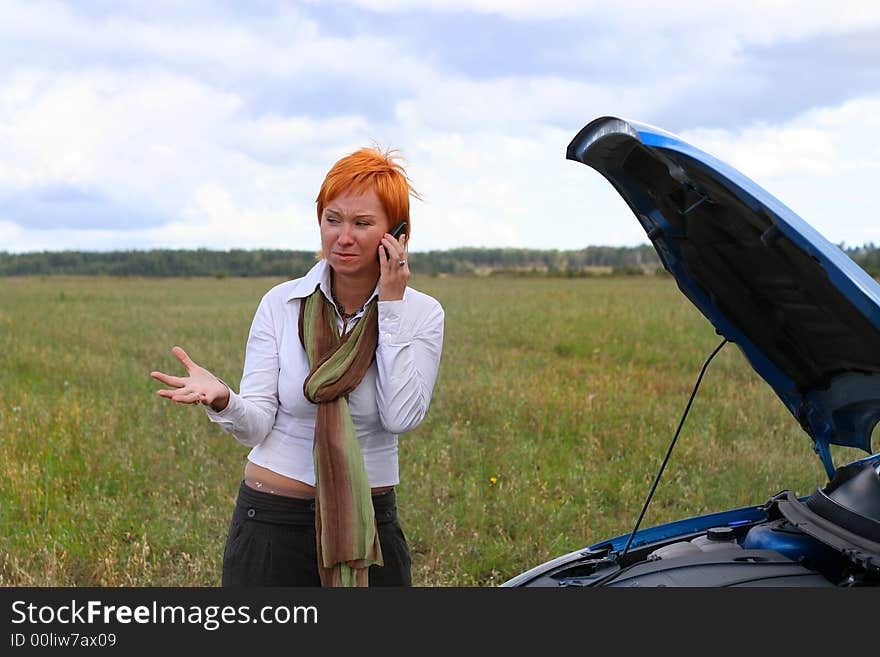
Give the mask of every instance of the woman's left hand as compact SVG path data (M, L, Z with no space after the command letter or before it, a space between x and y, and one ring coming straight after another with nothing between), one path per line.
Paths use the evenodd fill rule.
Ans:
M410 276L406 246L408 241L408 235L402 235L398 241L387 232L383 237L378 248L380 268L379 289L379 301L389 301L403 299L405 289Z

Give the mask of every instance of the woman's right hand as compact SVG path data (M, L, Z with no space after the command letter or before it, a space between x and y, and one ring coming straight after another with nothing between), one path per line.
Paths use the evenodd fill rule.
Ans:
M158 395L175 402L189 404L203 403L210 406L216 411L222 411L228 405L230 393L228 386L206 369L196 364L180 346L174 346L171 351L183 365L187 372L187 376L183 377L173 376L157 371L150 372L151 377L171 387L171 389L164 389L158 390Z

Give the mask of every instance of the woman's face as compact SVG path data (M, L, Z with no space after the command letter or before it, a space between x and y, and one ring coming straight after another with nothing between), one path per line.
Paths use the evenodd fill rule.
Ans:
M358 192L345 191L326 203L322 211L320 227L322 250L323 255L336 272L343 274L357 274L378 273L379 268L377 254L380 241L390 227L390 221L374 189L366 189Z

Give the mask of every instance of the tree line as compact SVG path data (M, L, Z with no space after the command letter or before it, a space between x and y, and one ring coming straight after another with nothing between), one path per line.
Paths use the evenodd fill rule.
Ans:
M316 262L317 253L309 251L259 249L211 250L158 249L103 252L77 251L48 251L14 254L0 251L0 276L61 275L85 275L175 277L183 276L244 277L273 276L291 278L301 276ZM495 275L499 274L581 276L601 274L637 274L662 272L662 267L653 246L646 244L630 247L590 246L575 250L547 250L508 248L465 248L411 253L410 268L414 274L441 275ZM872 243L857 247L839 247L852 259L874 277L880 277L880 249Z
M0 252L0 276L55 275L88 275L174 277L184 276L247 277L269 276L296 277L305 273L317 260L317 252L263 249L222 251L205 249L191 250L158 249L103 252L75 251L49 251L15 254ZM410 268L413 273L433 275L448 274L489 274L503 272L530 274L585 274L598 269L634 273L646 270L654 271L660 264L652 246L644 245L635 247L591 247L571 251L504 248L492 249L468 248L410 253Z

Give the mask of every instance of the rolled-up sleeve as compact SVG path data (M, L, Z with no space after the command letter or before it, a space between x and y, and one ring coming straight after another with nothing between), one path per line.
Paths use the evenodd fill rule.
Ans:
M407 296L403 300L378 302L379 337L376 354L377 372L377 398L380 421L387 431L397 434L412 430L424 419L428 409L439 370L444 332L444 311L437 301L426 295Z
M261 443L272 429L278 408L279 351L277 335L278 329L267 295L263 297L254 316L247 341L244 369L238 394L230 390L230 399L226 408L218 412L206 406L208 417L244 445L252 447Z

